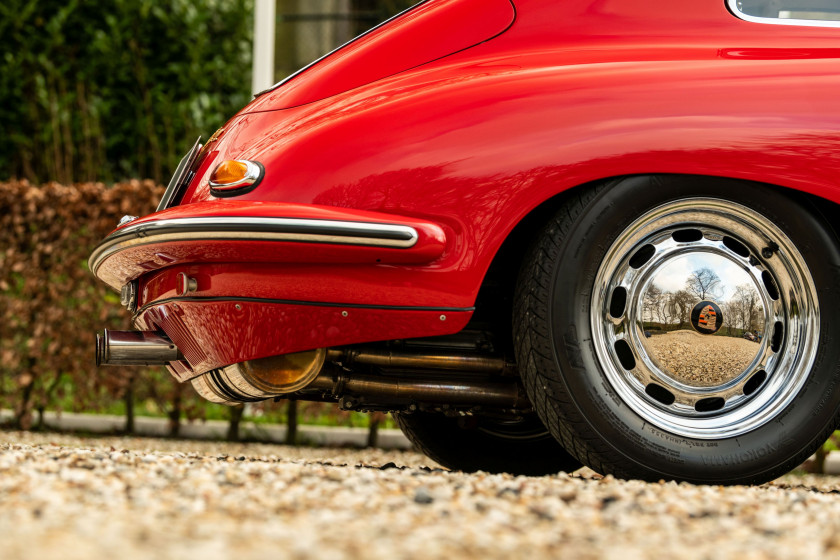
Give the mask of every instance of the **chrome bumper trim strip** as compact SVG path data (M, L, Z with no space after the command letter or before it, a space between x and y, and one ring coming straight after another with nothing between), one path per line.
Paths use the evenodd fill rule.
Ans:
M94 275L105 259L118 252L132 247L151 244L183 241L206 240L279 241L355 245L404 249L412 247L417 243L419 233L413 228L406 225L295 218L263 217L204 217L200 218L178 218L130 225L113 233L97 246L87 262Z

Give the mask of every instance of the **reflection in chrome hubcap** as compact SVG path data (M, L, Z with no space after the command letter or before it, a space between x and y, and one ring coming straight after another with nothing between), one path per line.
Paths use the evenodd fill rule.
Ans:
M677 243L670 235L657 243L661 257L645 263L651 271L642 286L636 314L645 326L643 348L659 371L671 379L689 386L706 387L717 386L742 376L758 354L760 346L743 338L744 333L756 330L764 319L765 309L755 275L745 270L743 257L718 252L719 241L710 241L704 237L688 245Z
M677 434L698 438L730 437L742 434L767 422L782 410L802 387L813 360L819 333L818 305L814 285L802 257L784 233L760 215L740 205L716 199L691 199L664 205L644 215L619 236L607 254L597 276L592 305L592 328L598 357L610 382L625 402L649 423Z

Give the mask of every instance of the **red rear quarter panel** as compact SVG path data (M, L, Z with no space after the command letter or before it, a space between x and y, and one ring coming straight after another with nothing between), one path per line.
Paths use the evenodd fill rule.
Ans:
M326 98L306 103L307 96L281 102L282 91L255 101L230 121L211 144L181 204L212 203L206 177L220 160L237 158L259 160L267 171L261 186L236 200L309 204L392 214L435 223L445 234L446 246L437 259L423 265L358 263L329 268L316 263L288 266L289 278L322 286L297 296L314 300L356 304L378 294L387 305L471 308L490 263L513 228L533 209L566 190L591 182L628 174L675 173L732 177L771 183L840 202L840 104L836 103L840 84L840 30L812 27L772 26L743 21L728 12L723 1L676 0L665 4L636 0L561 2L554 0L517 0L517 16L511 28L490 41L336 94L323 89L319 72L307 71L292 81L288 99L311 86ZM371 323L364 336L369 340L395 338ZM359 289L341 291L337 286L346 277ZM432 332L413 331L399 336L421 336ZM225 285L224 272L219 270L217 285ZM282 111L265 109L304 103Z
M407 275L434 276L431 282L456 288L449 305L471 306L488 265L510 231L531 209L569 188L608 177L642 173L680 173L725 176L774 183L839 201L837 170L840 166L840 106L835 99L840 87L840 33L835 29L771 26L741 21L727 11L723 2L678 1L667 5L627 0L570 3L551 0L520 0L514 27L496 39L392 77L323 100L287 110L257 112L259 100L230 122L211 152L203 172L214 162L234 157L259 160L267 167L266 180L243 200L277 200L387 212L432 220L446 229L449 248L435 266L406 270ZM197 179L185 201L210 199L205 177Z

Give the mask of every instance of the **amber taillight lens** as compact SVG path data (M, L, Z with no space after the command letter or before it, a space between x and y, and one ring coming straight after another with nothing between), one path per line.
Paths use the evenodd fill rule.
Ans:
M222 197L235 196L249 192L257 186L264 176L264 167L258 162L247 160L226 160L217 165L209 177L209 184L213 195Z

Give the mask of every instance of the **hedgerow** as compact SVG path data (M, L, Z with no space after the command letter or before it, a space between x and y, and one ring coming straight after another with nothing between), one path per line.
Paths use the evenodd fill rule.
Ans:
M133 330L129 314L120 304L118 295L91 275L86 261L93 249L116 225L122 215L152 213L164 189L152 181L131 180L108 187L101 183L83 183L67 186L56 183L35 186L25 180L0 183L0 408L13 409L18 428L40 427L39 414L49 410L122 413L126 415L129 432L134 411L166 415L170 420L170 435L176 435L182 419L229 418L235 426L242 417L242 410L204 402L188 384L179 384L163 368L95 367L94 333L103 329ZM287 422L289 412L302 423L313 422L331 424L354 425L360 421L359 415L340 411L333 405L321 403L301 403L301 407L267 401L253 405L251 413L265 420ZM371 427L378 425L382 415L376 415Z
M51 182L37 187L24 180L0 184L0 379L0 405L15 409L19 424L25 428L30 424L33 409L51 407L71 390L73 407L79 410L96 410L108 399L120 398L131 384L135 370L123 368L96 369L92 352L94 331L106 327L121 330L131 329L128 314L121 308L118 295L92 277L87 266L87 257L98 242L113 229L121 215L151 213L163 189L151 181L133 181L116 184L108 188L101 183L85 183L69 186Z

